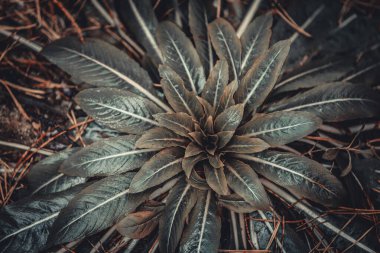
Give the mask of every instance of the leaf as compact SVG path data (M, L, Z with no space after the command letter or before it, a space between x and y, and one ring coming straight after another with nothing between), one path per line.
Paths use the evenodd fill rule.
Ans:
M225 172L228 184L231 189L249 203L258 209L262 210L268 209L270 205L269 199L257 175L252 168L248 165L240 161L236 160L230 159L225 167Z
M191 157L187 157L183 159L182 163L182 167L187 177L188 179L189 177L191 172L195 166L195 165L201 161L206 160L207 158L206 154L204 152L197 155Z
M83 148L74 154L62 164L60 171L66 175L87 177L113 175L123 173L140 167L146 162L157 149L147 149L135 150L135 143L138 136L121 136L119 137L114 137L98 141L90 145Z
M204 191L198 199L196 204L194 208L191 213L189 223L185 230L180 243L179 252L184 253L218 252L218 251L221 234L221 220L217 213L217 207L215 198L211 191Z
M46 58L69 74L78 82L84 82L95 86L104 87L112 87L128 89L135 93L142 94L148 97L152 96L153 87L152 82L147 72L141 67L131 58L124 52L109 44L100 40L87 37L85 43L81 43L77 38L71 37L67 37L53 42L49 44L42 50L41 54Z
M249 69L250 69L254 62L258 59L260 55L268 49L268 45L270 44L271 30L273 19L271 14L265 14L267 15L262 15L254 19L252 23L250 23L241 37L242 53L241 67L241 71L240 75L244 76Z
M179 148L168 148L159 152L143 165L141 169L137 172L131 183L130 188L130 192L140 192L162 183L168 180L182 171L183 150Z
M304 66L284 77L282 81L277 84L274 89L276 93L278 93L290 91L294 91L299 89L312 88L317 86L321 84L328 83L340 80L342 78L353 69L354 63L350 64L352 60L348 59L338 59L340 60L327 61L310 64Z
M74 186L85 182L86 178L81 177L77 177L67 176L59 172L58 170L61 164L70 156L81 149L78 148L71 148L54 154L40 161L32 167L26 176L30 187L31 194L45 194L59 192L70 188Z
M234 131L239 125L243 117L244 109L244 105L240 104L229 107L226 110L216 117L214 124L215 130L216 132L227 131Z
M213 51L207 28L208 24L208 14L206 9L202 0L189 0L189 27L194 40L196 49L198 53L206 74L212 69L213 65Z
M284 110L285 111L305 111L313 113L324 121L335 122L360 118L372 117L379 114L379 105L380 97L377 92L357 84L345 83L333 83L331 84L321 85L303 93L293 97L269 106L267 110L268 112Z
M254 211L258 209L257 208L250 204L237 194L230 194L232 195L228 195L218 196L218 203L222 206L234 212L241 213L249 213Z
M217 145L219 149L221 149L226 146L234 135L235 133L235 131L223 131L218 133L217 132L218 139L218 143Z
M241 63L241 45L240 41L237 36L235 31L231 24L222 18L219 18L209 24L208 29L210 35L211 41L214 47L216 53L220 59L224 59L228 61L229 66L230 80L239 80L240 67Z
M75 100L86 113L94 118L98 122L111 128L116 129L122 132L137 134L142 133L153 126L158 125L152 118L152 115L157 113L162 112L156 105L147 99L136 95L127 91L113 88L97 88L93 89L87 89L82 91L76 95Z
M216 169L210 166L209 164L205 163L203 166L206 180L208 184L216 193L220 195L224 195L228 194L228 188L226 179L223 168L220 168Z
M198 119L202 118L204 115L202 106L199 102L196 97L196 93L186 90L184 83L180 76L174 72L171 68L165 65L160 65L159 70L161 78L162 78L161 83L165 96L172 108L177 112L184 112L192 116L193 118Z
M276 112L272 113L266 114L255 117L241 127L236 131L238 135L242 135L246 137L256 137L263 140L272 146L280 146L301 139L301 138L310 134L317 130L322 125L322 120L311 113L305 112Z
M244 136L234 136L229 143L223 150L223 152L240 153L249 153L247 154L260 152L262 151L269 148L269 145L264 141L258 138L252 138Z
M129 238L136 239L141 239L149 235L157 226L162 213L162 209L156 209L152 211L139 211L134 213L130 213L117 224L116 228L119 233L124 236Z
M198 54L189 38L184 34L180 28L170 21L167 21L160 23L157 32L157 39L164 58L164 63L176 72L180 76L183 78L185 87L196 94L200 93L202 91L205 81L204 70Z
M178 113L161 113L153 115L154 118L158 121L159 125L168 129L179 135L184 137L188 137L188 133L193 132L194 130L194 125L192 119L192 117L185 113L180 112Z
M128 188L134 173L126 173L128 174L107 177L96 182L84 189L74 198L68 204L59 214L51 229L48 241L50 245L55 245L80 239L98 232L111 226L124 215L132 211L139 205L147 199L151 192L135 194L129 194Z
M158 22L155 14L150 0L128 0L126 1L120 1L120 7L126 15L121 16L125 24L128 28L135 36L139 43L141 43L147 52L147 55L152 58L155 64L160 64L162 57L161 52L157 43L155 36L158 24Z
M183 137L176 134L166 128L157 127L149 130L145 133L137 140L136 145L137 148L152 148L156 149L156 148L177 147L177 146L184 147L188 144L188 140L183 138Z
M224 60L219 60L216 64L212 69L209 77L208 78L204 88L202 92L202 98L204 98L212 107L217 108L224 90L228 82L228 63Z
M68 203L83 187L83 185L79 185L67 190L42 196L35 196L4 206L0 212L0 253L16 252L19 253L25 252L26 253L41 252L45 247L49 233L49 229L58 215L61 209L65 207Z
M260 174L290 191L295 192L298 196L305 197L326 206L335 206L340 204L345 197L345 190L341 182L319 163L305 157L300 156L288 153L269 151L265 151L254 156L252 155L238 155L239 158L249 161L252 167Z
M185 152L185 156L184 156L185 158L197 155L203 152L204 152L203 148L202 148L198 145L193 142L191 142L186 148Z
M209 190L210 188L210 187L205 179L198 174L196 170L192 170L190 174L189 178L186 179L187 181L191 186L200 190Z
M276 43L262 56L246 74L243 78L240 85L235 94L235 98L236 102L246 104L246 112L249 113L256 110L264 101L273 88L281 72L282 67L285 61L289 51L291 42L290 40L285 40Z
M218 115L223 112L228 108L236 104L233 97L238 87L238 82L235 80L234 80L226 86L224 90L219 103L216 109L215 108L216 114L217 115Z
M197 190L191 187L191 185L182 178L177 183L174 187L170 192L167 198L167 203L165 209L161 218L159 222L159 242L160 252L165 253L170 253L174 252L181 237L183 229L185 224L185 220L196 202L197 196Z

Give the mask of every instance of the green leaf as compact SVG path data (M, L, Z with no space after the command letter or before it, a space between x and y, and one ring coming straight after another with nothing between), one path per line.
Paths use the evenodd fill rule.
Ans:
M165 65L160 65L159 70L161 78L162 76L161 84L164 91L165 96L172 108L177 112L184 112L192 116L193 118L198 119L203 118L204 114L202 106L196 97L196 93L188 91L185 87L183 81L180 76L169 67Z
M209 186L218 194L220 195L224 195L228 194L228 188L226 178L224 172L224 168L218 168L216 169L212 167L207 163L205 163L203 167L204 169L205 177Z
M194 131L194 124L192 118L192 117L185 113L180 112L178 113L163 113L155 114L153 117L158 121L159 125L168 129L181 136L185 137L189 137L188 134L189 133Z
M184 139L183 137L176 134L166 128L157 127L149 130L145 133L137 140L136 145L137 148L158 148L175 147L179 146L182 147L186 147L189 141L188 139Z
M180 76L183 78L185 87L196 94L200 93L202 91L205 81L204 70L198 54L189 38L184 33L180 28L173 23L168 21L160 23L157 32L157 39L164 58L164 63L176 72Z
M264 209L268 209L270 205L270 202L266 193L257 175L250 166L240 161L236 160L230 159L225 167L225 171L228 184L231 189L249 203L258 209L262 210Z
M270 43L270 38L272 33L271 30L273 18L271 12L270 14L262 15L254 19L252 23L250 23L241 37L242 53L241 67L241 71L240 75L244 76L248 70L252 67L253 63L258 59L261 54L267 50Z
M237 213L249 213L254 211L258 209L257 208L246 201L241 197L237 194L233 194L229 195L226 195L218 196L218 203L222 206L228 209Z
M82 189L84 185L79 185L67 190L42 196L35 196L9 204L3 207L0 212L0 252L3 253L15 252L20 253L33 253L42 252L47 242L48 242L49 230L55 220L61 211L78 192Z
M359 84L343 83L333 83L321 85L303 93L285 100L279 102L269 106L267 111L302 111L311 112L325 121L335 122L360 118L372 117L379 114L380 110L380 97L379 93L369 88Z
M242 135L246 137L255 137L263 140L272 146L280 146L301 139L301 138L310 134L317 130L322 125L322 120L311 113L305 112L275 112L273 113L258 115L241 127L236 131L238 135Z
M140 192L162 183L176 175L182 171L183 149L177 148L167 148L158 153L145 163L142 167L136 174L131 183L130 188L130 192Z
M226 86L220 99L220 101L215 110L216 114L214 115L218 115L225 111L228 108L234 105L235 105L234 95L238 87L238 82L235 80L234 80Z
M221 220L217 213L217 209L216 200L211 191L204 191L198 199L196 205L191 213L189 223L185 230L180 243L179 252L184 253L218 252L218 251L221 234Z
M66 175L87 177L113 175L122 173L141 167L152 155L158 149L144 149L136 150L135 145L136 139L139 137L130 135L132 136L126 136L114 137L98 141L82 149L74 154L61 165L60 171Z
M217 61L216 65L212 68L210 75L208 78L204 88L202 92L202 96L212 107L217 108L224 90L228 82L228 64L224 59Z
M50 193L59 192L70 188L74 186L85 182L87 178L72 176L67 176L59 172L58 170L62 163L70 156L81 149L79 148L71 148L59 152L52 155L38 162L37 164L33 165L27 175L28 185L30 188L32 194L46 194Z
M165 209L161 218L159 222L159 242L160 252L165 253L170 253L175 252L178 242L180 241L183 230L185 224L185 220L196 202L197 198L197 190L191 187L191 186L183 177L177 183L168 195L167 202Z
M297 196L305 197L321 204L328 206L336 206L344 200L346 194L343 186L340 181L325 168L317 162L308 158L288 153L270 151L266 151L254 156L252 155L236 155L241 159L247 160L257 172L270 180L280 185L288 190L297 194Z
M242 79L241 84L236 92L235 97L236 102L246 104L246 112L249 113L256 110L264 101L273 88L281 72L282 67L287 57L290 48L291 40L285 40L276 43L262 56L246 74Z
M223 152L238 153L257 153L269 148L269 145L264 141L258 138L253 138L242 136L234 136L228 144L223 150Z
M230 78L232 80L239 80L240 67L241 63L241 44L238 38L234 29L230 23L224 19L219 18L209 24L208 28L211 40L214 47L216 53L220 59L224 59L228 61L229 66Z
M127 133L138 134L142 133L153 126L158 125L159 124L152 119L152 115L157 113L162 112L156 105L147 99L136 95L127 91L113 88L96 88L94 89L87 89L76 95L75 100L86 113L94 118L98 122L116 130Z
M130 194L128 188L134 173L128 173L123 175L113 176L105 178L94 183L83 190L74 198L68 204L59 214L52 227L48 241L50 245L55 245L76 240L94 234L111 226L124 215L134 210L139 205L146 200L151 192L135 194Z
M216 117L214 124L215 130L216 132L227 131L234 131L239 125L243 117L244 111L244 105L240 104L229 107L226 110Z

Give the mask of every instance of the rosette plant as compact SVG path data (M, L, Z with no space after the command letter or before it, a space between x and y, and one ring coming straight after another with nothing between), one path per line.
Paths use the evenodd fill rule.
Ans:
M260 179L264 178L300 197L306 198L319 206L335 207L344 202L346 195L344 187L337 177L315 160L291 152L286 145L314 133L325 122L337 122L374 116L378 112L379 98L370 88L350 83L320 83L307 90L276 98L273 92L292 44L291 40L279 41L270 46L272 15L266 14L255 19L239 38L231 24L221 17L209 23L199 2L190 0L189 11L190 38L175 24L169 21L144 26L144 17L155 20L153 10L145 1L129 1L128 8L141 28L136 34L151 60L150 66L157 66L160 82L154 86L148 71L124 52L98 39L85 39L84 43L69 37L51 43L43 49L42 55L72 76L73 80L86 83L96 87L81 90L75 100L79 107L101 125L118 130L119 136L98 141L85 147L62 151L36 164L28 176L35 198L5 207L2 212L0 235L1 252L36 252L52 246L81 239L113 226L122 234L131 238L143 238L153 232L158 224L158 240L160 252L218 252L224 208L239 213L248 213L258 210L271 210L271 200ZM14 220L13 213L29 213L28 219Z

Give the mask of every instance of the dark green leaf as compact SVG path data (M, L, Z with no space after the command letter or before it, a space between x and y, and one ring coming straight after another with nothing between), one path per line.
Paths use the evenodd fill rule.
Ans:
M228 144L223 150L223 152L240 153L257 153L269 148L269 145L264 141L258 138L252 138L244 136L234 136Z
M94 143L82 149L74 154L62 164L60 171L68 175L85 177L102 176L118 174L138 168L145 163L157 149L147 149L135 150L135 143L138 136L124 136L108 138Z
M62 163L71 155L81 149L78 148L71 148L57 153L40 161L31 168L27 175L27 179L29 183L30 189L33 192L30 194L45 194L57 192L65 190L79 184L83 183L87 180L82 177L71 176L67 176L59 172L58 170Z
M157 127L149 130L145 133L137 140L136 145L137 148L156 148L175 147L179 146L181 147L185 147L188 143L188 139L183 138L183 137L176 134L166 128Z
M83 190L75 197L70 201L66 208L61 211L53 225L48 241L50 245L55 245L80 239L98 232L112 225L124 215L132 211L149 197L150 192L135 194L130 194L128 187L135 173L127 173L127 174L109 177L105 178L94 183Z
M185 220L196 202L197 198L197 190L191 187L191 185L183 178L181 178L174 187L169 194L167 199L167 203L165 209L161 218L159 222L159 242L160 252L165 253L170 253L175 252L177 245L180 240L185 223Z
M238 78L240 73L241 57L241 45L240 41L237 36L235 31L231 24L222 18L218 18L210 24L209 24L208 28L211 40L217 55L221 59L227 60L229 65L230 79L239 80Z
M177 148L167 148L158 153L145 163L142 167L137 173L133 179L130 186L130 192L140 192L162 183L176 175L182 171L183 149Z
M303 93L288 99L281 101L270 106L266 111L305 111L313 113L325 121L335 122L360 118L371 117L379 114L380 110L380 97L378 92L359 84L343 83L333 83L329 84L321 85Z
M211 191L204 191L198 199L196 205L191 213L189 223L185 230L180 243L179 252L186 253L217 252L219 247L219 243L221 234L221 220L217 213L217 209L216 200Z
M136 95L127 91L113 88L98 88L94 89L87 89L79 93L75 98L76 101L84 111L95 119L96 121L109 127L123 132L137 134L142 133L153 126L158 125L159 124L152 119L152 115L157 113L162 112L156 105L147 99Z
M249 137L256 137L262 139L272 146L280 146L297 140L312 133L319 128L322 123L322 120L311 113L305 112L276 112L268 114L258 115L237 130L237 134Z
M273 88L281 72L282 67L285 61L289 51L291 42L290 40L285 40L276 43L258 60L242 79L241 84L236 92L235 97L236 102L246 104L246 111L249 113L256 110L264 101Z
M159 125L168 129L181 136L188 137L188 133L193 132L194 130L194 125L192 119L192 117L185 113L178 112L180 113L165 113L155 114L153 117L158 121Z
M226 86L220 99L220 101L215 110L216 114L217 115L218 115L223 112L228 108L234 105L235 105L234 96L235 93L238 87L238 82L235 80L234 80Z
M243 117L244 111L244 105L242 104L237 104L239 105L235 105L228 108L216 117L214 124L215 130L216 132L227 131L234 131L239 125Z
M199 154L191 157L187 157L183 159L182 163L182 167L187 177L188 179L189 177L191 172L196 164L203 160L207 159L207 157L205 153L201 153Z
M257 208L246 201L241 197L237 194L230 194L232 195L228 195L218 196L218 200L219 204L228 209L235 212L240 213L249 213L254 211L258 209Z
M164 59L164 63L176 72L180 76L183 78L185 87L196 94L200 93L202 91L205 81L204 70L198 54L189 38L185 35L181 29L173 23L168 21L160 23L157 32L157 37Z
M207 163L205 163L203 167L204 169L205 177L209 186L218 194L220 195L224 195L228 194L228 188L226 178L224 172L224 168L218 168L216 169L212 167Z
M261 210L269 208L270 202L266 193L257 175L250 166L240 161L236 160L230 159L225 167L225 171L228 184L233 191L239 195L245 200L256 208Z
M241 38L242 52L241 71L240 75L244 76L248 70L252 67L253 63L258 59L261 54L267 50L270 43L272 20L273 20L271 12L270 14L263 15L256 18L254 20L246 29Z
M251 155L238 155L238 157L249 161L252 167L259 173L270 180L295 193L299 196L308 198L314 201L327 206L336 206L344 200L345 196L345 190L341 182L319 163L308 158L288 153L269 151L265 151L255 156Z

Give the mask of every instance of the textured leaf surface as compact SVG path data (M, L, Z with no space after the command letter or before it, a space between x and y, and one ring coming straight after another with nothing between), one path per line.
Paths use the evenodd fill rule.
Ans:
M226 178L224 172L224 168L221 168L215 169L206 163L204 165L204 169L205 177L209 186L218 194L220 195L224 195L228 194L228 187Z
M240 153L257 153L269 148L269 145L264 141L258 138L253 138L242 136L234 136L228 144L223 150L223 152Z
M162 213L162 209L157 209L153 210L144 210L129 214L118 223L116 227L117 231L122 235L134 239L140 239L145 237L149 235L157 226Z
M189 90L195 93L200 93L204 86L205 80L204 70L197 52L189 38L185 35L181 29L173 23L168 21L160 23L157 33L157 37L164 59L164 63L174 70L177 74L183 78L185 87Z
M359 118L371 117L379 114L380 108L379 104L380 98L379 93L368 88L357 84L333 83L329 84L321 85L303 93L272 105L268 109L268 111L305 111L313 113L325 121L335 122Z
M321 204L328 206L335 206L340 204L345 197L345 191L341 182L319 163L305 157L300 156L288 153L269 151L265 151L255 156L251 155L238 155L240 158L248 160L253 168L259 173L270 180L295 193L299 196L303 196Z
M238 80L239 75L240 71L241 59L241 45L240 41L237 36L235 31L231 24L222 18L219 18L209 24L208 28L211 40L214 47L215 51L219 58L227 60L229 65L230 79Z
M72 241L94 234L112 225L123 215L134 210L140 204L146 200L150 192L135 194L129 194L128 188L134 173L129 173L122 175L108 177L98 181L84 189L74 198L70 202L59 214L53 225L49 239L50 245L54 245Z
M83 185L78 185L71 189L43 196L33 197L10 204L2 208L0 212L0 252L4 253L15 252L20 253L41 252L45 246L49 233L49 229L58 215L61 209L65 207L68 203L83 187Z
M241 37L242 54L241 67L241 76L244 76L247 71L251 68L254 62L258 59L261 54L267 50L270 43L272 21L273 19L271 14L266 14L268 15L263 15L256 18L254 20L251 24L250 23Z
M189 223L185 230L182 238L180 243L179 252L188 253L215 252L218 250L221 233L221 220L217 213L217 209L216 200L211 191L204 191L198 199L196 204L194 208L191 213Z
M255 117L237 130L237 134L249 137L255 137L260 138L272 146L280 146L297 140L312 133L319 128L322 123L321 119L308 112L275 112Z
M129 92L113 88L97 88L95 89L87 89L79 93L75 98L76 101L84 111L95 119L96 121L109 127L124 132L137 134L141 133L157 124L152 118L152 115L163 111L149 100Z
M147 149L135 150L135 144L137 136L130 135L130 136L113 137L96 142L82 149L73 155L62 164L60 171L67 175L87 177L111 175L118 174L138 168L144 164L149 159L156 149Z
M159 68L160 75L162 78L161 82L164 92L166 98L173 109L177 112L183 112L188 114L197 119L202 118L203 114L203 110L202 106L199 102L196 97L196 93L188 91L185 87L183 81L179 75L174 72L171 68L165 65L161 65Z
M254 211L258 209L257 208L246 201L241 197L237 194L230 194L232 195L227 195L219 196L218 199L218 203L222 206L232 211L239 213L249 213Z
M212 69L213 65L213 51L207 28L208 24L208 14L206 9L202 0L189 0L189 24L190 30L192 34L196 49L199 55L201 61L205 70L205 73L208 74L210 69Z
M157 64L161 62L161 53L157 42L155 36L158 24L158 22L155 14L150 0L128 0L124 1L120 1L120 8L127 14L121 17L124 18L124 22L130 31L132 31L139 43L141 43L147 52L147 53L153 60Z
M229 107L226 110L216 117L214 124L215 129L217 132L226 131L234 131L239 125L243 117L244 111L244 105L240 104Z
M174 252L181 237L185 223L186 218L195 204L197 197L197 190L191 187L192 186L183 179L178 181L169 194L167 199L167 203L163 214L159 222L159 242L160 252L166 253L170 253Z
M226 170L225 171L228 185L233 191L239 195L245 200L252 205L261 210L269 208L270 203L267 195L257 175L250 166L240 161L231 159L226 166Z
M255 111L264 101L273 88L276 82L289 51L290 47L290 40L286 40L278 42L269 49L255 64L242 79L241 84L236 92L235 96L236 102L245 104L247 112Z
M147 162L143 166L137 173L133 179L131 183L130 190L132 192L140 192L157 185L162 183L176 175L182 171L183 149L177 148L169 148L161 151L154 156Z
M212 107L217 108L224 90L228 82L228 63L224 60L219 60L216 64L212 69L209 77L208 78L204 88L202 92L202 96Z
M152 90L152 82L147 72L125 53L109 44L100 40L88 38L85 43L81 43L77 38L72 37L68 37L53 42L45 47L41 53L45 57L51 62L55 64L69 74L76 80L100 87L114 87L128 89L135 93L145 94L147 91Z
M189 141L183 138L183 137L176 134L166 128L157 127L149 130L138 139L136 143L136 147L141 148L155 148L176 147L176 146L185 147Z
M219 103L215 111L216 111L216 115L218 115L223 112L228 108L234 105L235 104L234 95L238 87L238 82L235 80L234 80L226 86L224 90Z
M82 177L71 176L67 176L59 172L58 170L61 164L71 155L81 149L78 148L71 148L57 153L40 161L31 168L27 175L27 178L32 194L38 193L39 194L45 194L57 192L65 190L79 184L83 183L87 180Z
M164 127L168 129L181 136L188 137L188 133L193 132L194 130L194 126L193 122L192 117L185 113L165 113L155 114L154 117L158 122L160 126Z

